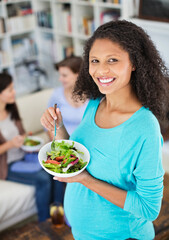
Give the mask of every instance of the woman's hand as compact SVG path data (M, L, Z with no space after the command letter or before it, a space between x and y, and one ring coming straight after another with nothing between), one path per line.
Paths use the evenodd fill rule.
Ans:
M0 144L0 154L2 154L6 152L10 149L16 147L14 148L19 148L23 145L25 137L26 136L18 135L16 136L12 139L8 141L4 142L6 143Z
M83 172L73 177L61 178L63 177L58 178L60 177L55 177L52 179L57 180L61 182L64 182L69 183L78 182L82 184L83 184L91 177L92 177L85 169Z
M54 131L54 120L56 120L57 129L58 129L63 125L62 116L60 111L58 107L56 110L56 114L53 107L49 107L44 113L41 118L41 120L40 120L42 125L49 131Z
M69 135L66 129L63 124L61 112L60 112L59 108L56 108L56 114L53 107L49 107L44 113L41 118L41 123L49 132L53 132L49 135L53 137L52 138L51 141L53 139L54 131L54 120L56 120L56 126L58 131L56 131L56 139L69 139Z
M24 139L25 137L21 135L17 135L19 136L15 136L11 141L10 139L11 147L15 147L18 148L22 146L24 142Z

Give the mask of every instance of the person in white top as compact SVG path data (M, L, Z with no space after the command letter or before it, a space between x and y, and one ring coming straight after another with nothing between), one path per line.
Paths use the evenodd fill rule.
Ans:
M30 185L34 185L36 189L36 193L35 194L39 221L45 221L49 216L49 211L51 188L51 179L49 175L43 170L39 166L38 170L36 167L36 163L32 164L32 169L27 170L27 168L23 169L27 154L25 154L21 147L23 144L25 136L25 132L19 114L15 101L15 92L14 85L12 81L12 77L8 74L4 73L0 73L0 179L8 180ZM19 163L23 167L14 170L14 166ZM30 156L37 158L37 153Z

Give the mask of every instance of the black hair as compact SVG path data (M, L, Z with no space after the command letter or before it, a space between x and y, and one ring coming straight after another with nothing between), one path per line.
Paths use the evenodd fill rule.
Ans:
M13 81L12 76L10 74L6 73L0 73L0 93L2 93ZM6 107L6 111L10 113L11 115L11 119L14 120L21 120L18 110L16 103L11 103L13 104L7 104Z

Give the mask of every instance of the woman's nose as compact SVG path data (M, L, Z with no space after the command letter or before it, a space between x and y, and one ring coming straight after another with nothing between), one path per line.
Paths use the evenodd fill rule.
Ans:
M97 72L101 75L107 74L109 71L109 66L108 65L103 63L104 64L100 64L97 70Z

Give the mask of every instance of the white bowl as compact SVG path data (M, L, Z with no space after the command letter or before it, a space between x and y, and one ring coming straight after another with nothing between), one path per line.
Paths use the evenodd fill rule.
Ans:
M46 152L50 152L51 150L51 143L53 142L50 142L43 146L40 150L38 156L39 162L43 169L50 174L54 176L66 178L67 177L72 177L77 175L83 171L87 166L90 160L90 156L89 152L86 147L79 143L74 141L70 140L67 140L63 139L61 140L56 140L56 142L60 142L64 141L65 143L69 143L71 146L73 142L74 142L74 147L81 152L85 153L83 154L79 153L80 158L84 161L82 162L87 162L87 164L80 170L76 172L70 173L57 173L52 171L48 169L43 166L42 161L46 161L47 157Z
M37 136L29 136L26 138L31 139L37 141L39 141L41 143L35 146L30 146L22 145L21 147L24 151L29 152L34 152L39 151L42 146L43 146L44 142L45 141L41 138Z

